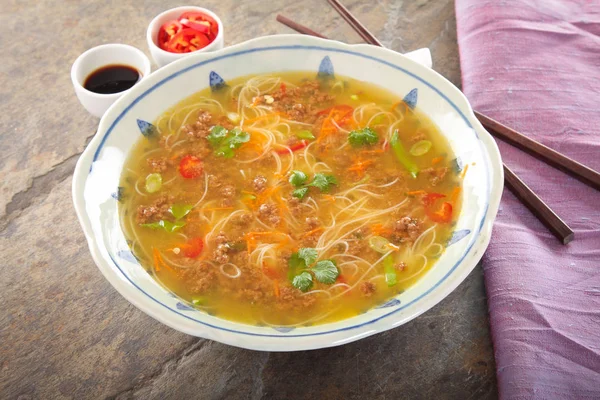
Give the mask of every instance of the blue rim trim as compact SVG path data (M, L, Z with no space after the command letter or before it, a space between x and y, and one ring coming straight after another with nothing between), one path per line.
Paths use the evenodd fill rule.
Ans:
M125 115L130 110L145 97L159 87L178 76L201 66L220 60L250 53L278 50L316 50L347 54L371 60L383 64L408 75L423 83L443 98L446 102L452 106L479 139L477 132L463 113L448 97L434 86L417 75L392 63L378 58L353 51L319 46L289 45L291 46L277 46L257 48L239 51L194 64L167 77L154 85L139 96L128 106L122 112L109 127L94 154L90 171L107 139L117 124ZM484 213L476 232L471 239L469 246L463 255L449 271L434 285L420 296L388 313L363 323L343 328L323 332L294 335L282 335L260 334L241 331L220 327L191 317L169 307L147 293L128 277L110 254L110 258L121 273L131 284L155 302L169 310L183 317L209 327L220 330L243 335L276 338L318 336L355 329L374 323L406 308L418 301L430 293L449 277L462 262L473 246L476 238L481 231L489 208L489 192L490 184L488 175L486 181L486 204ZM485 159L488 171L490 166Z

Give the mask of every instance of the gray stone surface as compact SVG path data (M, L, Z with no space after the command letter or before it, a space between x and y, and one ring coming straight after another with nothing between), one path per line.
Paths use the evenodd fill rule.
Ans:
M495 372L481 268L477 268L454 293L426 314L397 329L333 349L293 353L265 353L243 350L181 334L147 317L116 293L94 265L70 202L70 179L76 160L95 130L97 122L79 105L71 87L69 70L77 55L96 44L123 42L147 50L144 37L147 24L154 15L181 2L172 0L66 2L54 0L3 0L0 9L0 45L4 56L0 66L0 305L0 399L66 398L219 399L298 399L496 398ZM426 46L432 49L435 68L457 85L460 79L452 0L436 0L363 2L354 0L345 3L386 45L400 52ZM278 12L338 40L355 43L361 40L324 0L260 0L244 2L208 0L200 3L221 15L226 28L226 44L233 44L261 35L291 32L274 20Z

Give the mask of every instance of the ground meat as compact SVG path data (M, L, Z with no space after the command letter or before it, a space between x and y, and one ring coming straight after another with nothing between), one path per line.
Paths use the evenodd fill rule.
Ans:
M278 255L278 261L279 265L282 265L287 266L288 264L288 262L292 254L292 252L288 250L282 250Z
M280 310L299 311L303 311L308 308L314 305L316 301L316 297L310 295L306 296L302 296L302 292L299 290L289 286L284 286L280 288L280 295L277 299L276 308Z
M259 193L263 192L266 188L267 184L267 178L261 175L257 175L253 180L252 183L255 193Z
M295 145L300 142L300 138L299 140L296 136L292 136L290 137L289 137L286 143L287 146L290 147L294 146Z
M321 230L316 231L309 234L302 234L302 245L305 247L314 247L321 235ZM314 230L322 224L319 219L315 217L307 217L306 219L307 227L305 231L310 232Z
M348 253L356 256L360 256L363 257L365 253L369 251L370 249L365 239L358 239L354 240L348 241L349 248L348 249Z
M426 140L427 138L427 137L423 132L419 131L418 131L410 138L410 142L415 143L422 140Z
M165 149L170 150L170 146L168 146L167 137L169 136L161 136L159 139L159 146Z
M291 198L287 199L287 203L288 207L292 214L293 215L297 217L301 215L303 213L304 209L304 208L301 203L300 199L299 199L295 197L289 197Z
M434 171L429 172L429 180L432 186L435 186L441 182L445 177L448 171L448 167L441 167L443 168L431 169Z
M218 118L217 123L218 125L222 126L228 130L230 130L234 128L235 126L227 116L223 115Z
M152 157L147 159L147 162L151 169L155 172L162 172L166 171L168 166L166 157L156 158L152 158Z
M267 221L273 225L279 224L281 219L279 215L278 209L276 205L272 203L265 203L260 206L258 211L260 219L264 221Z
M258 302L265 303L271 302L274 296L273 286L270 280L264 276L261 268L256 268L245 266L240 266L241 276L246 277L244 282L243 289L235 291L232 295L235 298L241 301L253 304Z
M229 262L229 256L228 254L230 250L228 244L229 240L227 236L226 236L224 232L220 232L215 239L215 249L213 253L213 258L217 263L224 264Z
M420 234L422 230L421 224L419 220L412 218L407 216L395 221L393 225L395 241L403 241L407 239L411 240L415 240Z
M306 220L307 226L309 230L315 229L316 228L321 224L319 219L315 217L307 217Z
M274 100L272 105L275 111L282 112L288 115L289 118L296 121L313 124L320 116L316 114L320 110L327 107L334 99L333 95L321 91L319 82L315 81L305 81L300 86L293 88L287 88L284 92L281 88L277 91L270 94Z
M304 104L297 103L292 106L292 107L288 112L290 119L298 121L303 121L306 117L307 112L307 108L302 105Z
M242 228L247 227L252 220L252 214L248 213L244 213L242 214L236 215L236 216L232 218L231 222L235 225Z
M344 169L348 167L352 164L352 160L351 157L349 157L347 153L343 152L336 152L333 156L333 161L337 167Z
M170 217L171 215L169 212L170 205L173 200L171 196L161 195L155 202L150 205L145 206L143 205L139 205L137 212L137 219L138 223L142 224L154 222Z
M356 229L352 234L352 236L358 239L362 239L366 237L370 232L370 230L368 226L363 226L363 227Z
M209 188L218 188L222 186L223 185L222 178L221 176L213 174L209 174L208 177L208 182Z
M191 154L192 154L201 159L205 159L206 157L212 153L212 149L210 145L207 140L204 140L200 141L194 141L191 145Z
M210 129L213 125L212 120L213 119L212 114L206 111L200 111L195 123L186 125L181 130L186 134L192 139L198 139L205 138L210 133Z
M406 265L404 262L400 262L394 265L395 269L399 272L401 272L405 270L407 266Z
M376 290L376 286L373 282L369 281L365 281L360 284L360 289L362 293L364 296L369 297L373 295L374 294Z
M235 186L228 184L229 185L222 186L219 191L221 196L222 196L221 203L223 207L228 207L233 205L236 192Z
M202 294L211 289L216 280L218 272L210 264L202 263L197 266L182 270L182 280L190 292L194 294Z

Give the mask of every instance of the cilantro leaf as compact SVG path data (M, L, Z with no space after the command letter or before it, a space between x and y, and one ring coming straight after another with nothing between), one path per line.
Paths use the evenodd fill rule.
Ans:
M173 222L175 223L166 220L162 220L153 223L141 224L141 226L150 228L154 229L158 229L162 228L166 231L171 233L185 226L185 222L183 221L179 221Z
M353 147L357 147L367 145L371 145L377 143L379 139L376 132L370 128L368 127L358 130L354 130L349 133L348 140Z
M250 139L250 135L246 132L241 130L240 128L236 127L229 132L229 136L226 141L230 149L236 149L240 147L244 143L248 142Z
M295 170L290 174L289 181L294 186L298 187L305 183L307 179L308 179L306 174L301 171Z
M233 150L225 145L220 147L215 152L216 155L219 156L226 158L231 158L235 155L234 154Z
M207 139L211 145L211 146L216 147L220 145L226 137L228 132L223 126L218 125L211 127L210 133L207 137Z
M174 204L170 207L169 212L178 220L186 216L192 210L193 206L194 205L180 204Z
M328 192L331 185L337 185L338 181L333 175L325 175L321 173L318 173L314 175L312 182L308 186L313 186L319 188L323 192Z
M335 261L331 260L322 260L317 262L315 266L310 270L315 274L315 278L321 283L330 284L334 283L337 278L339 274Z
M236 127L230 131L219 125L217 125L212 127L210 133L207 137L207 139L213 148L216 148L215 153L217 156L221 156L225 158L232 158L234 154L233 150L239 148L244 143L248 142L250 139L250 134Z
M292 192L292 196L297 198L299 199L303 199L307 193L309 189L306 187L301 187L303 188L296 189Z
M300 248L298 251L298 257L303 260L304 260L306 266L308 266L312 265L316 261L318 254L316 249L312 248Z
M313 279L311 274L305 271L298 275L293 278L292 282L292 286L304 292L308 291L312 286L313 284Z

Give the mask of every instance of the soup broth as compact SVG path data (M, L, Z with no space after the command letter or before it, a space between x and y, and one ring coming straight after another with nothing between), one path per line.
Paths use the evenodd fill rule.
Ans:
M431 120L382 88L349 78L317 79L314 73L300 72L237 78L218 91L205 90L191 96L160 116L131 152L122 173L121 223L133 252L151 276L190 305L218 317L250 324L281 326L303 326L331 322L358 315L409 288L429 270L442 253L460 209L460 180L450 146Z

